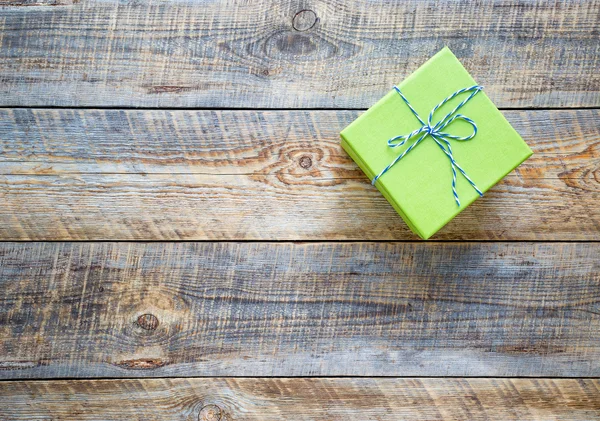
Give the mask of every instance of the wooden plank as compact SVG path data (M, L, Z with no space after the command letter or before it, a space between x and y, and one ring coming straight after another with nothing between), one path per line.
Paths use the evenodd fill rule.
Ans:
M542 379L352 379L312 379L300 378L268 379L229 378L225 379L153 379L66 381L0 382L0 395L4 403L0 407L0 418L14 420L52 419L84 421L89 420L164 420L226 421L241 420L280 421L343 421L354 419L386 421L408 420L447 421L509 421L534 420L591 421L600 419L600 380Z
M600 274L600 243L200 243L0 243L0 378L223 376L542 376L559 377L600 376Z
M0 210L0 238L7 240L193 240L219 239L238 240L397 240L416 238L339 145L339 131L360 114L356 111L178 111L0 109L0 194L4 203ZM600 240L600 189L598 173L600 161L600 112L596 110L556 111L506 111L506 116L532 147L536 154L436 235L435 239L566 240Z
M495 0L486 2L399 0L368 1L364 0L316 0L312 1L270 0L243 2L230 0L210 1L180 0L168 2L149 0L126 2L119 0L5 0L0 11L0 103L7 106L75 106L303 108L366 108L440 49L447 44L500 107L576 107L600 105L599 1L539 1Z

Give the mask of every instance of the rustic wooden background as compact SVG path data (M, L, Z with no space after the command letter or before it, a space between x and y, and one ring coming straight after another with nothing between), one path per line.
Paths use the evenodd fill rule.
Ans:
M451 0L0 0L0 420L197 420L201 421L324 420L600 420L600 1ZM427 243L417 239L339 146L339 131L443 46L448 44L536 154Z

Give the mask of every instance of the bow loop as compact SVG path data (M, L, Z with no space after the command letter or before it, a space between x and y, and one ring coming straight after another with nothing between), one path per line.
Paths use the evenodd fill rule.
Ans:
M394 88L421 124L421 127L413 131L406 135L400 135L390 138L387 142L388 146L392 148L400 147L406 144L412 138L419 136L417 140L402 153L398 156L372 180L372 185L394 165L427 137L431 136L436 143L450 160L453 175L452 188L455 200L459 207L460 203L456 189L456 170L458 170L477 192L481 197L483 194L460 166L455 162L450 143L448 139L463 141L467 141L475 137L477 133L477 124L471 119L462 114L457 114L458 110L474 97L474 96L484 88L478 85L474 86L458 90L446 98L434 107L430 112L426 124L414 109L398 87L394 85ZM439 108L459 95L467 92L471 94L460 103L451 111L435 124L431 125L434 115ZM457 120L461 120L471 125L474 131L468 136L459 136L441 131L448 127Z
M466 123L470 124L474 131L468 136L461 136L453 135L449 133L445 133L440 132L440 135L447 138L463 141L467 141L473 138L477 133L477 126L473 120L461 114L456 114L443 125L439 130L441 130L451 125L454 121L459 120L465 121Z
M428 119L428 123L430 126L432 121L435 113L444 105L456 97L466 92L470 92L470 95L458 105L436 124L436 128L439 130L448 125L450 121L459 109L460 109L476 95L480 91L484 88L478 85L470 87L461 89L448 96L434 107L429 114ZM410 107L414 114L416 112ZM407 100L403 98L405 101Z

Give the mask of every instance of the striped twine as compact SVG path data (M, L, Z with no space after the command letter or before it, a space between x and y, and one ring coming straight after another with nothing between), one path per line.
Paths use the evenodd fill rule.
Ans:
M417 136L421 136L400 155L397 157L372 180L372 184L375 185L376 181L427 137L430 136L442 150L450 160L453 175L452 188L455 200L458 206L460 206L460 201L456 189L457 169L477 192L480 196L484 195L466 173L454 159L449 139L463 141L467 141L473 138L477 133L477 126L473 120L461 114L456 114L457 111L483 89L483 86L475 85L471 87L460 89L446 98L433 108L429 114L427 123L424 122L397 86L394 86L395 91L399 94L409 108L422 125L421 127L406 135L395 136L387 141L388 146L392 148L402 147L409 140ZM432 126L432 119L435 112L443 105L457 96L470 91L470 95L458 105L442 119ZM442 131L444 129L456 120L462 120L470 124L473 128L473 133L465 137L456 136Z

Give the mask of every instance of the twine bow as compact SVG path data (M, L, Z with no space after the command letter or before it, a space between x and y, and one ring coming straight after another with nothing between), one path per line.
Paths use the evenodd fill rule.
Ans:
M474 121L467 117L461 114L456 114L457 111L483 89L483 86L475 85L471 87L458 90L446 98L433 108L429 114L427 123L424 122L397 86L394 86L394 88L421 124L421 127L406 135L395 136L387 141L388 146L392 148L402 147L407 141L417 136L421 135L413 144L397 157L372 180L373 186L377 180L428 136L431 136L436 143L442 150L450 160L453 174L452 187L455 200L458 206L460 206L460 201L456 189L456 183L457 169L477 192L480 196L484 195L454 159L449 139L463 141L467 141L473 138L477 133L477 127ZM470 95L458 105L442 119L432 126L432 119L435 112L443 105L457 96L466 92L470 92ZM457 120L462 120L470 124L473 128L473 134L464 137L457 136L441 131Z

